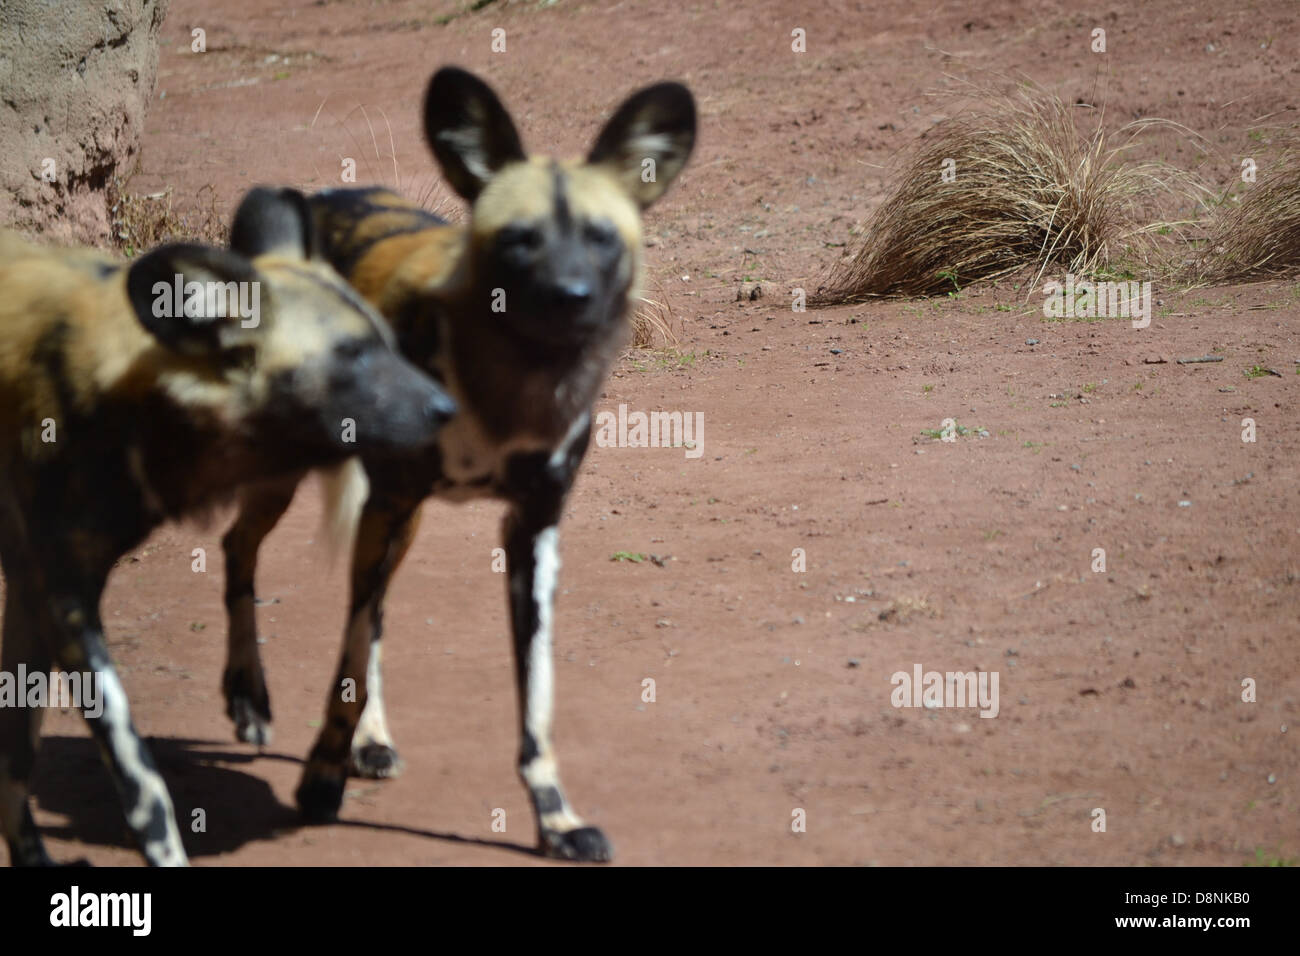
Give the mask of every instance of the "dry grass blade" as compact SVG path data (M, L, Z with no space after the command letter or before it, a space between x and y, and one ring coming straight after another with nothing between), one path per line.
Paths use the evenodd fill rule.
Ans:
M201 199L195 211L179 215L174 209L171 190L153 194L139 195L127 191L127 183L115 178L110 184L107 193L113 245L130 257L166 242L183 241L197 241L222 247L228 242L229 226L217 208L215 191L210 185L199 191L208 193L205 205Z
M1300 149L1292 148L1262 167L1258 182L1253 184L1238 203L1221 206L1213 222L1207 246L1193 264L1194 277L1200 282L1225 283L1300 275Z
M360 181L341 181L337 172L325 177L319 168L315 168L315 182L351 188L372 184L382 185L407 198L428 211L450 222L459 222L465 217L458 199L443 182L432 165L432 159L426 172L407 177L403 177L396 155L396 146L388 116L382 109L376 108L384 123L388 142L387 154L381 150L375 126L365 105L358 103L339 120L331 113L326 114L335 126L335 134L322 130L322 135L341 135L351 142L350 156L338 155L341 163L351 158ZM357 116L361 117L370 146L368 150L353 128ZM308 130L313 133L328 100L327 96L317 109Z
M1079 275L1094 274L1108 264L1132 257L1149 264L1160 258L1154 236L1171 224L1157 221L1161 199L1200 200L1205 193L1188 174L1157 162L1129 163L1122 158L1138 135L1158 124L1147 120L1108 132L1100 120L1091 134L1081 132L1071 109L1057 97L1032 88L1008 97L981 91L981 109L948 120L931 130L903 165L896 189L866 222L862 244L851 258L838 264L813 299L814 305L829 305L881 296L934 295L982 279L998 278L1031 267L1040 273L1050 264Z

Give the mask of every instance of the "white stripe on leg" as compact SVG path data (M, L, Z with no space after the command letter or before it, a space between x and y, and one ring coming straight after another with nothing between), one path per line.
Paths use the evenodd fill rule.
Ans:
M106 666L95 673L99 681L103 713L96 719L104 729L100 738L116 760L118 772L135 783L138 789L136 805L124 807L129 825L140 840L142 850L152 865L186 865L187 860L177 827L171 799L162 777L150 767L143 743L132 728L126 694L114 670Z
M392 747L392 740L387 723L382 684L382 641L371 642L367 669L366 702L353 738L353 751L370 744L377 744Z
M585 826L584 822L569 807L561 786L551 738L554 703L553 616L554 597L560 566L557 528L549 527L535 538L532 599L537 612L537 626L529 646L524 721L525 729L536 745L537 755L520 770L527 785L535 794L551 790L559 797L559 808L542 808L539 821L543 828L562 832Z

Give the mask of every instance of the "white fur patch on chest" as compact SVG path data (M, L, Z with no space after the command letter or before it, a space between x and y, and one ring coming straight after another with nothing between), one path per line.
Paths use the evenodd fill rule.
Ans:
M565 435L559 442L533 434L521 433L500 441L489 436L472 409L462 403L461 410L440 432L436 443L442 455L442 479L434 490L435 496L454 501L493 496L504 482L507 464L514 455L543 452L549 454L552 466L559 467L575 443L590 427L590 416L585 412L571 423Z
M458 501L493 495L504 480L508 460L515 454L550 450L551 443L539 437L524 434L511 436L503 441L495 439L486 432L472 408L466 407L462 399L461 410L439 433L437 445L442 455L443 479L435 490L437 497Z

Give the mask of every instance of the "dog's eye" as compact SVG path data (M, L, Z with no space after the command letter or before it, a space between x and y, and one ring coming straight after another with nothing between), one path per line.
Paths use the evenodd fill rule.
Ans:
M618 238L617 232L611 224L602 222L592 222L586 224L583 231L584 239L589 243L600 246L614 245Z
M540 230L532 227L522 226L511 226L504 229L499 233L498 242L502 248L516 250L530 250L540 246L542 239Z
M335 344L334 353L337 358L346 361L352 361L361 357L369 349L369 343L361 339L348 339Z

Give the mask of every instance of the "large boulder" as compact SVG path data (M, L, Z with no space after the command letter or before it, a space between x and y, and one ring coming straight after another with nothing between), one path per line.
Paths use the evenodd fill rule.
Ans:
M145 114L155 88L158 59L158 35L170 0L0 0L0 226L45 233L59 241L102 243L110 237L106 191L113 178L129 175L137 158Z

